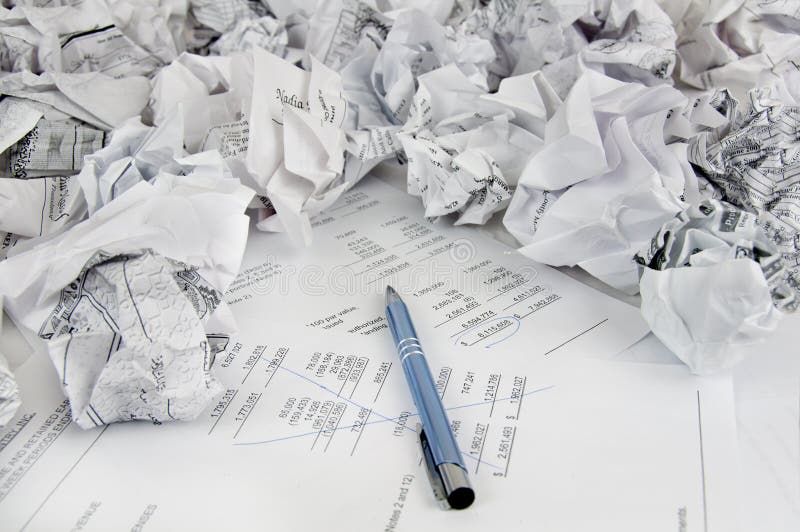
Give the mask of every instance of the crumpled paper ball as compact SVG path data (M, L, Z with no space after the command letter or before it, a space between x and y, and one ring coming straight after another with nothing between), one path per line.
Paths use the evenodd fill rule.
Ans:
M48 352L59 374L59 383L70 402L74 420L82 429L127 420L149 420L154 423L195 419L222 388L210 371L215 356L235 328L233 317L221 296L240 269L250 221L243 211L253 197L253 190L200 165L184 177L161 173L151 182L139 182L84 221L55 238L40 239L18 246L7 260L0 262L0 289L7 312L17 325L28 329L46 340Z
M796 294L800 298L800 231L797 202L800 186L796 176L800 168L800 159L797 154L800 149L800 107L789 96L782 94L779 87L771 86L751 90L742 106L729 94L722 105L734 110L720 127L700 132L689 141L688 157L700 175L705 177L717 188L722 199L756 215L758 223L783 257L785 266L790 269Z
M790 311L797 305L794 292L789 284L789 272L784 268L779 252L756 223L756 217L729 204L715 200L707 200L682 212L664 225L649 245L634 257L641 269L640 288L642 314L656 336L696 374L710 374L732 366L742 358L744 346L760 342L776 328L781 315L780 309Z
M492 42L497 52L497 58L490 66L490 86L505 77L541 70L549 79L560 96L565 96L576 78L570 74L573 65L580 62L601 73L625 81L637 80L647 86L668 83L676 62L675 44L677 36L668 15L652 0L620 1L545 1L534 2L484 2L470 13L458 27L459 32L467 34L474 33Z
M204 332L204 324L222 300L222 294L197 273L197 268L166 258L150 250L110 257L99 251L86 265L78 277L61 290L60 300L37 333L47 341L47 348L71 405L74 419L83 429L115 422L141 419L160 424L162 420L193 419L203 411L206 405L223 388L211 372L216 346L211 344Z
M519 176L518 184L504 217L503 224L521 244L520 253L536 261L553 266L578 266L610 286L633 295L638 289L638 270L629 258L667 221L684 208L681 196L685 192L687 180L681 152L664 143L663 132L667 113L687 100L679 91L667 86L647 87L637 83L624 83L587 69L581 75L563 102L558 102L548 114L544 132L544 146L530 157Z
M795 65L800 38L797 34L797 26L800 15L794 2L751 0L711 3L706 0L657 0L658 4L671 18L678 36L677 51L680 62L679 79L687 85L701 89L727 88L737 98L745 98L748 91L754 86L783 83L796 99L798 71Z
M523 168L530 155L541 147L542 142L535 134L513 123L514 113L510 108L488 98L489 94L472 84L460 70L452 64L423 75L419 78L420 87L414 97L409 119L398 136L408 158L408 193L420 197L425 207L425 217L432 218L452 214L458 215L455 224L484 224L496 212L503 210L508 204Z

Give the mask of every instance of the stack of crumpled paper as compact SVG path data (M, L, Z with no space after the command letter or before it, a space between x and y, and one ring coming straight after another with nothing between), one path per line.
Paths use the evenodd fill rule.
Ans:
M642 311L656 335L696 372L712 372L736 361L735 347L759 340L771 330L782 312L795 311L800 290L800 215L798 183L800 16L790 3L749 0L534 0L523 1L431 0L4 0L0 9L0 291L10 316L45 340L81 427L131 419L188 419L198 414L216 391L212 358L232 326L221 295L237 272L251 218L258 230L285 232L300 245L314 241L310 220L380 164L401 166L407 172L409 193L420 198L427 218L449 217L455 224L483 224L497 216L531 259L555 266L578 266L617 290L642 294ZM161 305L166 297L175 314L159 317L130 311ZM175 339L164 335L164 328L184 324ZM124 398L145 389L147 401Z

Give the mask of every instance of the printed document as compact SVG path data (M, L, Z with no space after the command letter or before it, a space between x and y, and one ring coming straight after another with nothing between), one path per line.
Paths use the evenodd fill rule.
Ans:
M380 530L530 530L707 531L736 529L737 449L729 379L698 379L683 366L605 361L640 338L646 331L635 309L600 294L551 269L531 263L477 232L424 221L417 201L374 180L361 184L316 219L314 247L295 249L280 234L252 234L242 271L225 296L241 330L216 357L214 369L225 390L194 422L114 424L85 431L78 428L57 385L57 372L42 352L16 371L23 401L17 416L0 434L0 530ZM440 511L430 488L419 445L419 419L383 317L383 290L390 282L406 299L477 494L476 503L466 511Z

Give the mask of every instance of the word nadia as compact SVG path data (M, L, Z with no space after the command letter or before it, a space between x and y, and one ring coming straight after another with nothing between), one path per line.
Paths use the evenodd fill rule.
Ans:
M289 95L284 89L278 88L276 90L276 98L284 104L292 106L298 109L308 109L309 105L308 101L303 101L294 94Z

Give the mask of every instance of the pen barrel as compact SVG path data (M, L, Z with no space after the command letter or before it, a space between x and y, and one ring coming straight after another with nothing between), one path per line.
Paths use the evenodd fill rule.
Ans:
M419 412L423 427L429 440L436 443L431 445L431 452L434 463L438 466L445 463L452 463L466 469L458 446L450 427L449 421L437 391L429 368L423 356L411 355L406 357L402 364L415 403Z
M450 424L416 333L405 306L401 301L387 305L387 316L411 393L427 437L431 443L431 455L436 466L446 463L455 464L466 470L461 454L451 429Z

